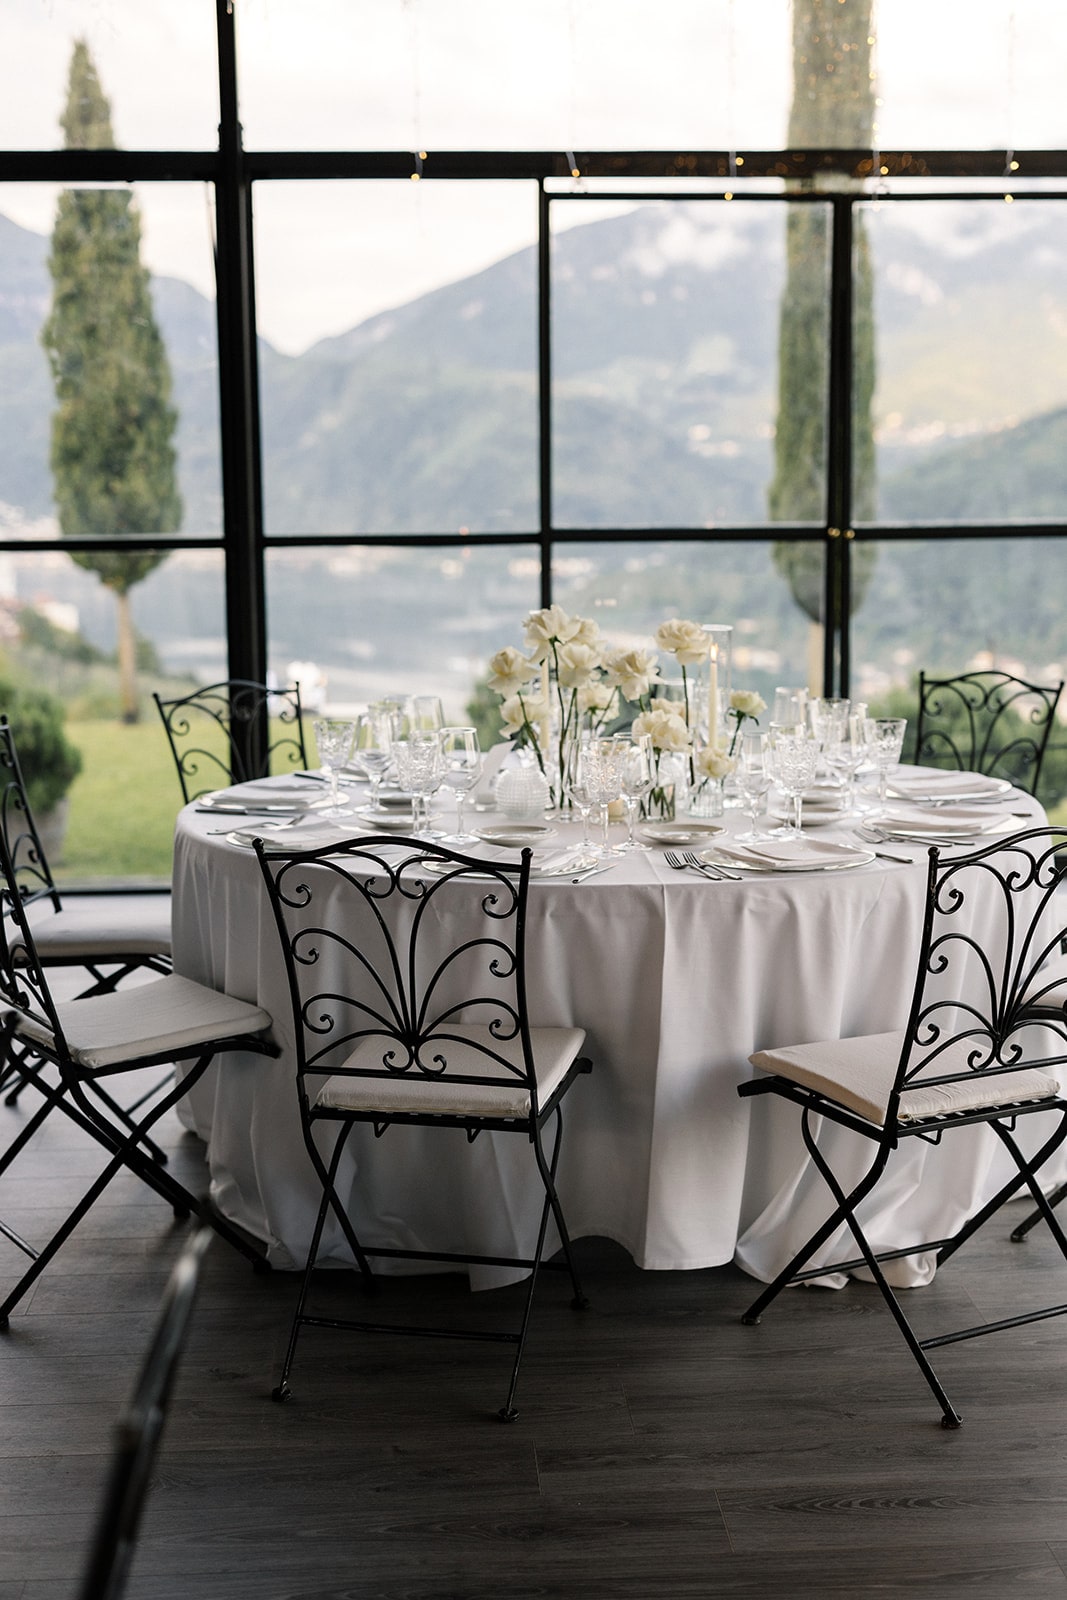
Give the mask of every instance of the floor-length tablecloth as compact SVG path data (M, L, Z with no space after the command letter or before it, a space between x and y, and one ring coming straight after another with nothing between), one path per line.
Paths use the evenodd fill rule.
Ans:
M668 867L661 851L623 857L612 872L580 884L551 881L531 885L527 938L530 1014L535 1024L583 1026L595 1070L568 1095L559 1188L572 1234L613 1237L645 1268L695 1268L736 1260L756 1277L769 1278L826 1211L826 1193L803 1153L794 1108L736 1095L756 1048L901 1028L907 1019L919 940L927 853L919 847L913 866L880 861L852 871L760 876L716 884ZM275 1061L235 1053L220 1059L189 1097L189 1123L206 1140L215 1202L228 1217L263 1242L274 1265L291 1268L304 1257L318 1197L316 1178L302 1142L295 1089L292 1028L277 936L253 852L214 833L219 821L189 807L178 818L174 869L174 952L177 971L269 1009L283 1054ZM393 1128L380 1140L363 1127L354 1134L339 1180L365 1244L498 1253L529 1250L537 1209L537 1185L525 1140L486 1134L470 1145L462 1133ZM873 1239L900 1244L950 1228L1003 1169L993 1137L979 1129L956 1135L949 1154L911 1140L870 1220ZM325 1255L347 1262L347 1247L332 1222L324 1235ZM897 1268L900 1281L924 1281L926 1265Z

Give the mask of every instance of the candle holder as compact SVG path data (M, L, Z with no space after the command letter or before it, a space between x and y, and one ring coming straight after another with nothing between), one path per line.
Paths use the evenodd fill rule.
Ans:
M707 686L707 741L717 746L726 744L727 717L731 693L732 647L733 626L722 624L701 624L710 641Z

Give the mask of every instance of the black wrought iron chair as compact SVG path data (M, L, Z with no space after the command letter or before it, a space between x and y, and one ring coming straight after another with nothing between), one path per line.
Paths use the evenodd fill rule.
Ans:
M68 1117L101 1145L107 1162L48 1242L39 1250L3 1224L0 1232L30 1258L30 1265L0 1303L0 1327L120 1170L131 1170L182 1216L198 1214L256 1266L264 1265L259 1250L170 1174L147 1136L160 1119L203 1074L217 1053L230 1048L277 1056L277 1046L265 1037L272 1020L266 1011L173 973L136 985L65 1001L54 1000L4 834L0 829L0 891L7 896L7 914L0 922L0 1050L40 1093L45 1106ZM143 1067L186 1062L182 1079L120 1119L101 1096L102 1088ZM27 1141L24 1129L0 1156L0 1173L8 1170Z
M580 1074L590 1071L581 1028L532 1026L527 1011L524 946L530 851L516 867L488 865L432 844L398 841L409 853L398 858L395 836L361 838L311 851L283 853L255 844L277 924L290 989L296 1037L298 1099L305 1142L323 1190L275 1400L290 1398L289 1379L300 1329L315 1326L503 1341L516 1349L501 1420L515 1419L514 1400L550 1214L558 1230L577 1308L585 1305L555 1184L564 1097ZM378 1136L397 1124L465 1131L469 1142L488 1132L517 1134L529 1141L544 1193L532 1256L504 1257L432 1248L378 1248L360 1241L336 1186L338 1167L353 1127L368 1124ZM368 1288L373 1283L370 1262L377 1257L528 1269L518 1328L500 1333L481 1328L432 1328L313 1316L306 1308L326 1215L332 1210ZM550 1157L543 1150L543 1131L551 1118L555 1123Z
M210 790L267 776L273 771L307 768L299 685L276 688L252 680L230 679L203 687L185 696L168 699L154 696L174 757L185 803Z
M12 728L6 716L0 713L0 827L11 859L18 894L34 929L38 953L44 966L83 968L90 981L83 995L108 993L133 972L167 973L171 967L171 901L169 892L156 894L90 892L61 898L30 805ZM9 1059L0 1063L0 1087L7 1087L6 1104L14 1105L25 1081ZM6 891L0 890L0 902L6 898Z
M951 770L966 770L1006 779L1035 795L1062 684L1034 685L1005 672L992 670L967 673L949 678L935 678L919 673L919 702L915 736L915 760L920 764Z
M80 1600L118 1600L126 1588L151 1473L162 1437L175 1376L182 1355L197 1294L202 1259L213 1237L210 1228L198 1229L185 1244L168 1280L157 1324L135 1387L116 1424L114 1450L109 1476L78 1593Z
M1042 1192L1039 1174L1067 1136L1067 1100L1059 1084L1067 1079L1067 991L1057 957L1063 926L1052 900L1066 872L1057 855L1067 841L1065 831L1043 827L947 860L931 848L921 952L908 1026L898 1033L766 1049L750 1058L760 1075L739 1087L741 1096L778 1095L800 1108L803 1141L833 1200L827 1218L751 1305L742 1320L753 1325L785 1286L867 1267L942 1411L942 1426L957 1427L960 1419L925 1354L933 1348L1067 1312L1067 1296L1052 1306L919 1340L883 1272L882 1263L932 1252L938 1269L1009 1200L1027 1189L1067 1261L1067 1239ZM856 1211L884 1177L894 1151L909 1139L939 1146L956 1131L980 1124L989 1126L1007 1150L1016 1171L952 1236L876 1250L869 1241ZM825 1123L850 1130L870 1147L858 1182L839 1178L819 1141ZM1017 1124L1040 1113L1047 1125L1027 1130L1037 1141L1036 1152L1027 1156L1016 1137ZM838 1260L834 1235L851 1233L860 1254Z

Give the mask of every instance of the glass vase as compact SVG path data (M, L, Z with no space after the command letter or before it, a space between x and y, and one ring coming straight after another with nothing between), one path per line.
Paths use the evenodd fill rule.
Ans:
M690 797L688 812L690 816L704 819L722 817L725 807L725 780L719 779L705 778L695 787Z

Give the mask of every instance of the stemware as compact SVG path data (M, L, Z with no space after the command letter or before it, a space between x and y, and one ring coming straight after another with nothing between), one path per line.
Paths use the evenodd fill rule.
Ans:
M813 783L817 774L820 751L819 742L799 724L794 730L785 729L774 735L773 754L774 774L777 784L793 802L794 813L792 822L786 824L776 832L792 835L800 833L802 826L802 806L804 793Z
M805 688L779 686L775 690L770 721L771 729L786 729L804 725L807 717L808 692Z
M442 785L451 790L455 798L457 819L455 832L443 835L445 842L470 843L478 837L465 827L464 808L468 793L476 783L481 767L481 755L477 730L472 726L449 726L441 729L439 736L442 754L443 772Z
M392 759L391 723L389 713L383 709L372 708L356 717L351 759L370 782L370 810L382 811L380 799L381 783Z
M591 738L580 757L591 800L601 811L603 834L599 849L602 855L612 854L609 838L609 806L622 796L622 771L625 753L622 744L613 738Z
M429 810L429 797L442 785L444 770L440 737L436 731L415 731L406 739L395 740L392 747L400 786L412 795L413 830L414 836L431 838L439 836L428 826Z
M622 750L621 777L621 795L626 813L627 837L619 849L625 851L650 849L634 839L634 823L640 801L651 791L655 780L650 736L625 733L612 736Z
M899 762L907 725L907 718L867 718L863 722L863 738L867 750L874 762L878 772L878 807L880 812L884 812L887 802L887 783L889 770Z
M759 829L758 820L762 804L772 784L772 749L769 735L758 732L742 733L736 771L737 787L750 809L750 827L737 836L742 842L756 842L771 837L770 832Z
M580 752L568 765L565 778L565 792L582 823L582 846L587 849L590 845L589 826L590 816L597 803L594 799L591 787L586 774L587 769Z
M355 735L355 721L351 719L331 718L315 718L312 725L320 763L328 778L329 788L326 804L320 808L321 814L337 816L350 814L351 808L341 800L339 788L339 773L347 763Z

